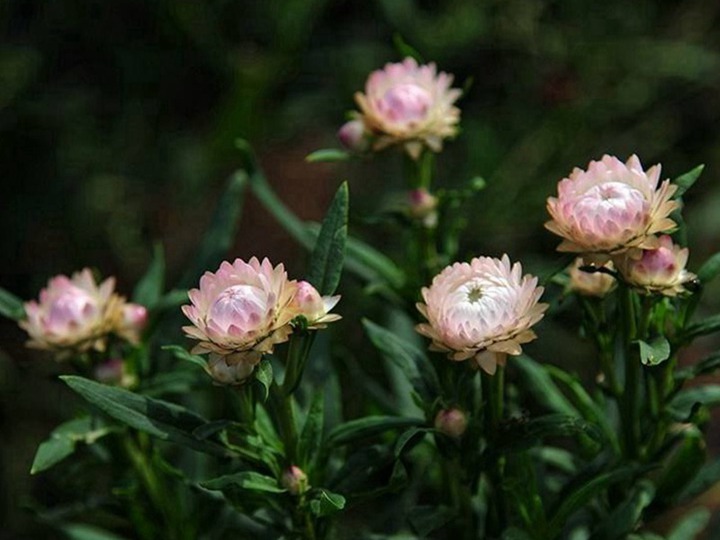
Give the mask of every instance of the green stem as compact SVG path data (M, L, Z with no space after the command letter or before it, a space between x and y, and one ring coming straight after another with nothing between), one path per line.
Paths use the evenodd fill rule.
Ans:
M640 438L639 413L638 403L640 379L640 361L637 352L638 347L636 342L638 331L636 321L633 290L624 285L620 285L620 299L621 321L625 354L625 382L622 399L622 418L625 442L625 453L631 459L638 458L638 446Z
M284 445L286 458L288 466L295 464L296 456L298 435L292 400L292 396L286 394L276 382L272 382L270 389L270 396L272 407L282 441Z
M292 336L290 340L286 361L286 371L282 386L283 393L289 396L299 386L315 336L315 331L306 331Z
M491 376L482 373L482 387L485 404L484 422L486 436L489 448L495 448L499 433L500 422L503 416L504 394L504 368L498 365L495 375ZM492 460L488 467L488 473L493 492L491 498L491 509L489 513L490 518L488 528L491 536L499 536L505 530L507 521L507 508L503 486L503 482L505 463L504 457L491 452Z

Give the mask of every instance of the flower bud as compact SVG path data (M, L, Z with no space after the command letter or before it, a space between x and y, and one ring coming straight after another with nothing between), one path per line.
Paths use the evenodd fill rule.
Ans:
M434 227L437 223L437 213L438 199L430 193L425 188L418 188L409 192L409 213L411 218L419 220L428 228Z
M139 304L127 303L122 306L122 318L116 333L131 343L136 344L139 342L141 333L147 324L148 314L146 307Z
M327 313L339 302L340 296L322 297L314 287L308 282L304 281L297 282L297 291L289 309L293 311L298 316L303 316L307 320L308 328L316 329L325 327L326 324L341 319L339 315Z
M593 272L588 272L580 268L586 266L582 258L577 258L569 269L569 276L570 278L569 289L581 295L586 296L603 297L616 285L616 280L610 275L606 273L597 271ZM610 270L615 269L611 261L602 266Z
M362 152L366 150L368 146L368 140L366 136L364 124L361 120L352 120L345 123L338 131L337 136L343 146L347 149L353 152Z
M221 385L238 385L242 384L252 375L255 365L261 360L261 355L248 353L239 353L232 355L227 355L223 356L211 353L208 358L207 372L213 378L215 382Z
M446 435L452 438L459 438L464 434L467 428L467 417L464 412L456 408L439 410L435 418L434 425L437 430Z
M106 361L95 366L93 372L95 379L101 383L129 388L135 385L137 378L131 374L127 372L125 365L122 359L114 358Z
M293 465L284 471L281 481L283 487L287 489L290 494L297 496L307 492L310 487L307 475L297 466Z

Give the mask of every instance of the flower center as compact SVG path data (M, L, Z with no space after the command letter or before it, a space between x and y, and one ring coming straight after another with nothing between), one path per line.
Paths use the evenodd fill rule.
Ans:
M473 304L478 302L483 296L483 292L480 286L474 285L467 293L467 301Z
M72 287L59 295L52 304L49 311L47 319L48 329L52 332L63 332L74 326L78 325L92 316L95 310L95 303L92 297L84 291L76 287Z
M209 319L224 331L228 330L231 325L245 332L256 330L266 321L271 303L263 290L249 285L235 285L224 290L214 302L209 311Z
M387 115L391 120L399 122L409 122L421 120L425 118L432 103L432 96L427 90L415 84L410 83L406 83L392 87L385 92L383 99Z

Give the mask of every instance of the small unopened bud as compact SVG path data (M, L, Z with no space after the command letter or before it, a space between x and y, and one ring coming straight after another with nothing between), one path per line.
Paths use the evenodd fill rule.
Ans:
M251 353L247 354L239 353L223 356L211 353L208 358L207 372L213 378L215 382L221 385L238 385L242 384L252 375L254 368L260 357Z
M97 365L93 371L95 379L101 383L128 388L134 386L137 381L135 376L127 372L123 360L115 357Z
M437 220L437 211L438 199L430 193L425 188L418 188L409 192L408 200L409 204L409 213L411 218L419 220L428 228L436 226Z
M310 488L307 475L297 466L293 465L287 469L283 473L281 482L284 488L286 488L291 495L300 495L306 492Z
M367 149L368 141L365 135L365 128L363 122L360 120L352 120L345 123L338 131L337 136L343 146L347 149L354 152L361 152Z
M465 433L467 426L467 417L464 412L455 408L450 409L444 409L439 411L435 418L434 426L439 431L452 438L459 438Z

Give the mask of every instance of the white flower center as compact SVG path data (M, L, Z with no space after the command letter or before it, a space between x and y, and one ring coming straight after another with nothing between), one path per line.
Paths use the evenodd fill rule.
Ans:
M394 86L386 91L383 97L383 107L387 115L392 121L406 123L422 120L426 117L432 103L432 96L427 90L415 84L409 83Z
M209 311L209 319L225 332L233 325L246 333L257 329L263 325L272 310L274 301L266 291L250 285L235 285L224 290L213 303Z

